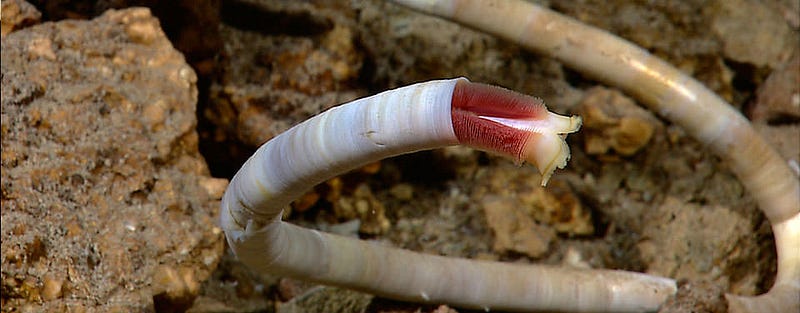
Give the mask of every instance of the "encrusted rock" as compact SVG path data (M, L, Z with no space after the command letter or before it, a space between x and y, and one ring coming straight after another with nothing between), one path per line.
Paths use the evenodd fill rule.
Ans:
M720 38L725 56L738 62L749 63L759 67L769 66L774 68L788 59L799 42L797 37L781 15L779 11L759 1L739 0L728 0L722 1L718 0L709 4L709 11L715 13L710 23L710 29Z
M551 228L559 233L574 235L589 235L595 233L590 210L582 205L580 200L574 193L568 184L556 177L549 182L547 187L540 187L540 175L536 174L532 168L522 168L510 165L500 166L479 176L481 183L473 192L473 198L481 198L485 196L498 196L513 199L512 207L526 218Z
M755 122L760 123L779 124L800 123L800 52L790 60L776 69L771 74L759 88L756 101L750 109L747 116Z
M216 266L223 247L221 231L214 225L221 182L212 179L197 147L195 104L197 100L196 75L165 37L157 21L146 8L107 12L93 21L71 20L44 24L13 32L3 39L2 60L2 265L3 312L25 307L38 311L63 311L67 308L94 311L152 311L157 307L186 307L197 294L199 285ZM173 277L180 277L181 288L163 288L164 277ZM158 297L173 290L179 291L178 297Z
M68 0L28 0L40 9L46 20L55 21L66 19L90 19L99 16L109 9L122 9L132 7L149 7L155 17L159 19L163 29L176 49L184 54L187 61L198 73L199 77L207 77L213 72L215 64L215 57L221 49L221 40L219 32L221 1L214 0Z
M774 70L764 83L758 90L756 99L750 108L747 116L754 121L754 127L793 165L796 172L800 174L800 137L800 51L790 61Z
M683 202L675 198L668 197L664 203L650 212L646 218L643 233L643 239L638 245L640 253L649 266L648 273L680 279L713 281L719 285L730 287L733 292L740 294L754 294L753 286L763 268L738 268L737 260L746 258L755 248L756 242L752 235L750 222L730 209L720 206L701 207L693 204Z
M156 311L163 312L168 311L172 312L177 311L184 311L190 307L198 293L200 285L195 276L193 268L183 267L175 268L170 266L162 265L156 268L152 278L151 286L155 303L155 307Z
M530 216L523 211L519 209L519 203L511 199L492 196L487 196L481 203L485 213L488 226L493 230L494 236L494 240L493 251L500 253L516 252L527 255L531 257L539 257L548 251L549 244L554 240L555 236L553 229L539 224Z
M2 20L0 20L0 24L1 28L0 33L3 38L12 31L40 23L41 13L31 4L23 0L4 0L2 3Z
M356 82L362 66L363 52L358 49L352 20L346 20L336 2L306 2L242 1L226 3L221 12L222 23L220 31L224 46L217 65L220 69L210 85L208 104L202 113L209 125L208 131L200 131L209 164L225 175L232 175L237 168L231 160L246 159L252 153L248 149L258 146L292 126L330 107L367 94ZM239 149L231 149L232 144L239 145ZM291 27L278 27L274 25L291 25Z
M584 147L587 153L595 155L603 155L613 152L623 156L631 156L647 145L650 141L657 126L658 122L653 115L639 107L629 98L617 91L601 87L597 87L589 90L585 93L584 98L577 108L577 112L583 119L583 128L581 132L584 137Z
M368 185L361 183L355 189L352 196L340 197L337 201L333 202L333 208L336 216L347 220L356 218L362 220L358 231L364 234L375 235L382 234L389 230L391 224L385 214L385 208L382 202L375 197Z

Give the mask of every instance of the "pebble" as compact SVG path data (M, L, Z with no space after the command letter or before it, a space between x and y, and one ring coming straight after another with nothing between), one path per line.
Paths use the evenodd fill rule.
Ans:
M49 275L44 278L43 286L41 291L41 295L43 299L47 301L56 299L62 296L63 285L64 281L55 277L51 275Z
M599 155L616 154L622 156L632 156L648 145L652 138L658 124L654 116L636 105L633 100L622 94L618 91L601 87L596 87L587 91L576 112L583 118L583 128L581 132L585 139L584 146L587 153L593 155Z
M534 258L539 257L548 251L549 244L555 239L555 232L552 228L539 224L530 216L518 209L520 203L514 199L491 196L487 196L482 201L481 205L484 209L485 214L488 225L493 231L495 240L494 241L493 250L500 253L514 252L524 254Z

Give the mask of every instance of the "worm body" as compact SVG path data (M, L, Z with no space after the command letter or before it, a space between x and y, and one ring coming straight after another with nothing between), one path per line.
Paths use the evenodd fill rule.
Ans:
M466 308L526 311L537 310L600 312L636 312L653 310L677 289L673 280L637 273L609 270L585 270L457 259L417 253L306 229L280 221L281 212L292 200L322 181L373 161L400 154L458 144L464 144L505 154L517 160L533 160L534 165L547 164L547 168L539 170L547 177L569 157L563 135L577 130L581 120L548 113L541 101L503 89L472 83L461 78L421 83L389 91L330 109L296 126L267 142L246 162L230 183L221 203L221 223L230 246L241 261L253 270L366 291L394 299L434 303L445 303ZM544 157L538 156L538 148L545 152Z

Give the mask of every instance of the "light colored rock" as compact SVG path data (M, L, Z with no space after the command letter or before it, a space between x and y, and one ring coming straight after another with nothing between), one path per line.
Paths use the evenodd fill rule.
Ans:
M2 3L2 18L0 21L0 35L4 38L8 34L15 30L40 23L41 13L32 5L26 1L22 0L4 0Z
M603 88L593 88L585 93L584 98L575 111L584 119L581 132L585 138L584 147L587 153L595 155L614 153L624 156L630 156L635 154L649 143L658 124L657 120L649 113L639 107L629 98L617 91Z
M653 274L681 279L714 281L721 286L729 286L739 294L753 294L753 284L757 279L760 268L738 269L737 259L747 257L756 244L751 232L750 222L727 208L718 206L702 207L693 204L682 202L674 198L667 198L664 204L649 213L646 221L642 239L638 246L643 258L649 265L647 272ZM731 279L731 274L736 271L735 280Z
M539 224L530 216L525 214L524 210L519 210L519 202L494 196L484 198L481 204L485 212L487 223L494 235L494 241L493 250L498 253L507 253L511 252L524 254L534 258L541 256L548 251L549 244L554 240L555 232L550 228Z
M141 8L107 12L93 21L70 20L39 25L16 31L3 38L2 61L2 229L15 229L17 234L4 231L2 236L4 308L31 306L35 311L63 311L66 306L84 308L88 311L152 311L158 308L185 309L198 294L200 282L206 279L218 263L223 248L222 233L215 227L219 196L223 187L210 177L205 163L198 151L195 109L197 98L196 77L180 53L173 48L149 10ZM174 276L181 282L180 297L158 297L168 289L157 281ZM166 275L157 268L175 269Z

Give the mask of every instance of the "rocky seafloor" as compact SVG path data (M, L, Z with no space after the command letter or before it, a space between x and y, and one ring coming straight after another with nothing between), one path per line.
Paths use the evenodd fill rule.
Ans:
M769 224L724 162L673 124L637 105L637 101L611 86L602 85L557 62L500 39L382 1L22 1L2 1L2 312L467 312L457 308L392 301L367 294L251 272L232 257L216 224L218 202L229 178L257 146L304 119L340 103L414 82L462 76L541 97L554 112L581 115L585 123L580 132L567 138L574 156L565 170L558 171L546 188L540 188L537 170L497 156L460 147L421 152L381 161L325 182L291 205L285 219L297 224L432 254L490 260L640 271L678 279L681 290L662 307L662 312L726 312L723 293L758 294L770 287L775 271L775 254ZM631 40L701 81L741 111L785 158L796 165L800 157L800 5L795 1L537 1L548 7Z

